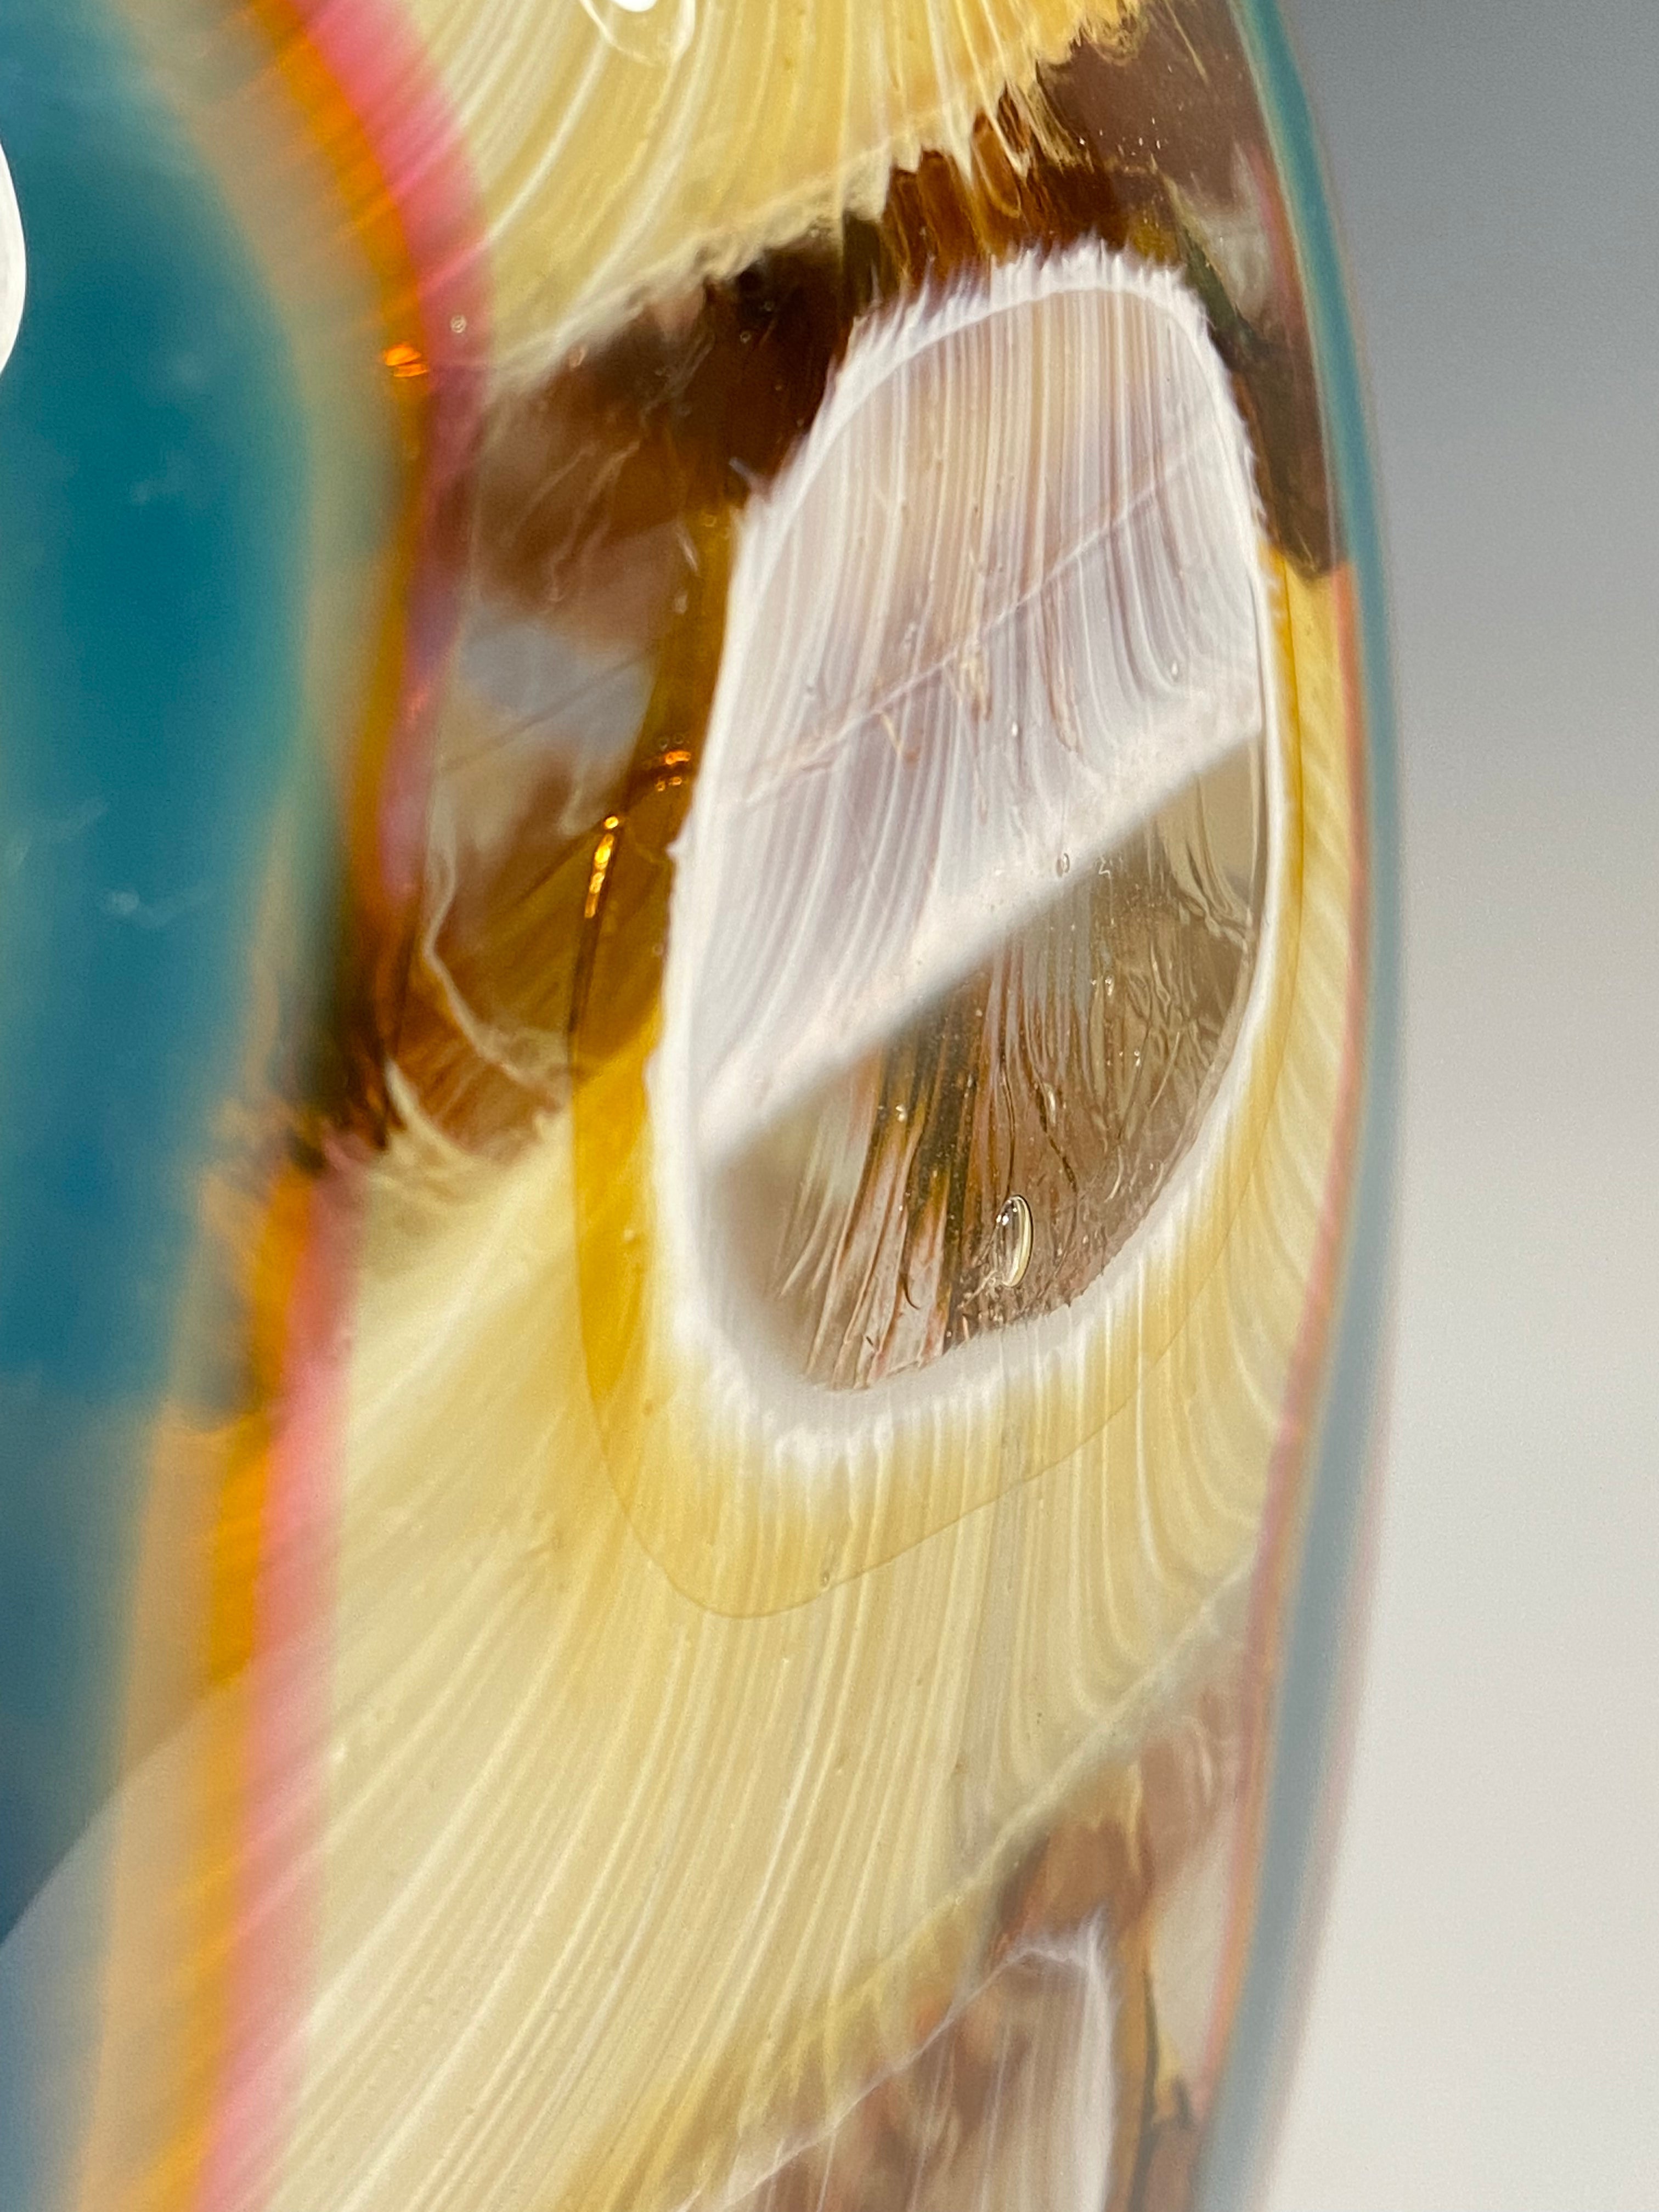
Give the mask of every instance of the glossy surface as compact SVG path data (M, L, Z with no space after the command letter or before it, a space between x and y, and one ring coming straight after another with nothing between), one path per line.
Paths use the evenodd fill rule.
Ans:
M999 2206L1152 2212L1236 2197L1255 2155L1351 1587L1382 1205L1390 940L1376 933L1376 586L1334 281L1271 22L1225 8L665 7L546 9L487 0L82 0L0 15L30 100L0 112L27 247L27 304L0 391L0 465L12 471L0 774L15 921L0 1006L5 1224L7 1391L15 1404L0 1569L17 1593L0 1650L6 1832L0 2177L24 2207Z

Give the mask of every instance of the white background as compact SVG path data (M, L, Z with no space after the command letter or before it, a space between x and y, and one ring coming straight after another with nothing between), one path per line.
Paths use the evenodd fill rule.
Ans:
M1268 2212L1652 2212L1659 2204L1659 0L1285 0L1325 137L1369 363L1394 588L1403 744L1408 1018L1395 1404L1367 1674L1335 1884Z

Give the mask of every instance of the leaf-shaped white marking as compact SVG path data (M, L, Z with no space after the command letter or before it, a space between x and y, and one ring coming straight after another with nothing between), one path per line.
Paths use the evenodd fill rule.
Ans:
M0 149L0 369L3 369L12 353L21 323L27 289L27 258L24 235L16 194L3 149Z

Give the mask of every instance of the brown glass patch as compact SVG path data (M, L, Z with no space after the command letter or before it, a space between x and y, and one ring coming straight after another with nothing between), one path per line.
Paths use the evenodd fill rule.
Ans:
M442 535L463 597L483 617L541 627L579 651L636 668L640 699L657 696L663 656L698 657L678 632L723 620L703 591L686 588L696 535L775 478L811 424L854 329L866 313L1024 252L1055 252L1089 238L1182 270L1199 293L1250 427L1267 523L1279 545L1304 566L1323 566L1334 551L1311 356L1285 211L1246 58L1221 0L1164 0L1140 12L1134 35L1105 46L1084 41L1042 81L1030 120L1008 102L977 124L965 167L936 152L892 175L884 212L765 254L737 276L665 293L611 335L574 349L533 388L503 391L491 404L472 475L449 496ZM494 1150L519 1142L568 1088L567 1029L585 903L582 868L607 817L625 810L649 750L698 753L702 730L695 711L672 729L656 722L604 777L593 775L580 700L549 708L546 758L502 762L496 786L518 808L510 850L462 851L413 912L360 928L347 959L322 1057L332 1115L379 1142L391 1121L380 1070L395 1058L421 1103L460 1140Z

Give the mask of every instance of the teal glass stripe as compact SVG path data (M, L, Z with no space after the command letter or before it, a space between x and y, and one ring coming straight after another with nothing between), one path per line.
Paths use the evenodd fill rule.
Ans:
M110 9L89 0L0 0L0 124L30 246L29 298L15 353L0 380L0 1932L10 1925L88 1819L111 1781L134 1542L152 1417L165 1389L217 1106L235 1078L243 1046L248 949L274 816L303 740L307 502L305 429L284 333L208 172L148 81Z
M1242 33L1254 68L1297 238L1322 399L1328 461L1357 588L1366 742L1370 957L1359 1149L1331 1370L1320 1407L1308 1505L1285 1642L1251 1946L1225 2069L1208 2134L1198 2201L1205 2212L1245 2206L1259 2193L1288 2069L1299 1978L1306 1972L1310 1907L1342 1715L1339 1699L1364 1594L1360 1577L1392 1278L1401 1012L1399 823L1395 721L1382 539L1364 392L1338 242L1311 115L1287 33L1273 0L1236 0Z

